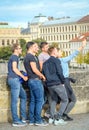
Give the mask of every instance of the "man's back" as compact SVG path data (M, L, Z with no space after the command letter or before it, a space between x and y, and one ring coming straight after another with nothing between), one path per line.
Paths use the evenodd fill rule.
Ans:
M60 60L52 56L45 62L44 61L43 68L43 74L45 75L46 79L47 86L51 86L59 84L63 84L64 82L64 77L62 71Z

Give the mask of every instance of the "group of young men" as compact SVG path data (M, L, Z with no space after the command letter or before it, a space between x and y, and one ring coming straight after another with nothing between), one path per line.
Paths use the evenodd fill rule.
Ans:
M8 65L8 85L10 86L11 92L11 110L13 123L11 124L14 126L25 126L28 118L29 122L29 125L43 126L47 126L49 124L47 123L56 125L60 124L64 124L68 123L66 121L74 120L72 118L68 116L68 114L74 106L76 101L76 98L74 93L73 90L70 85L70 81L74 81L69 76L68 63L71 59L75 57L84 47L86 44L86 39L84 39L80 48L74 52L74 53L67 57L61 58L62 54L61 50L55 47L49 47L49 45L47 42L43 42L39 45L42 51L38 57L36 55L38 52L39 48L37 43L33 42L28 42L26 45L27 52L25 57L24 58L24 66L27 73L27 77L23 75L18 68L19 58L20 53L21 55L22 50L20 45L18 44L13 44L13 45L12 49L13 53L9 60ZM48 100L49 106L49 114L50 114L48 123L44 122L44 121L41 116L42 110L44 103L45 92L43 91L46 91L46 95ZM29 108L29 117L27 117L26 111L26 107L27 95L20 82L19 77L21 77L24 81L28 81L28 86L30 91ZM18 115L17 109L17 105L19 97L20 97L20 118ZM60 107L58 111L56 109L56 105L59 100L60 102Z

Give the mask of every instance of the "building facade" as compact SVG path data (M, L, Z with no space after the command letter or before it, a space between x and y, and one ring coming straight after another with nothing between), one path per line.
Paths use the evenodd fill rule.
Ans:
M15 28L11 26L8 25L8 23L0 23L0 47L3 46L7 46L17 42L18 43L19 42L20 32L20 28Z
M11 27L7 24L0 24L0 46L6 46L14 43L19 41L19 39L25 39L26 41L30 41L39 38L41 38L45 40L49 43L58 43L60 48L64 51L65 55L69 55L70 54L76 49L80 46L81 42L76 40L75 44L73 41L73 39L76 39L79 35L84 34L89 32L89 15L85 16L81 18L72 18L68 17L58 18L47 18L47 17L40 14L39 15L34 17L30 23L28 23L28 27L24 29L19 28L15 28ZM85 53L89 50L89 46L88 46L84 49Z
M68 41L72 41L70 40L74 39L80 35L85 33L88 32L89 32L89 15L85 16L81 18L73 18L67 17L55 19L50 19L50 20L45 17L46 16L38 15L40 16L35 16L33 20L29 25L31 36L31 40L39 38L41 38L45 40L49 43L58 43L60 48L65 52L65 55L67 55L71 54L71 49L70 47L72 43Z

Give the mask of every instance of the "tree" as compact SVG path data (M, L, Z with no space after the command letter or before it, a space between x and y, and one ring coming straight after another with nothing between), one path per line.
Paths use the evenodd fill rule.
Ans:
M7 60L8 60L12 53L11 48L11 46L6 46L8 47L0 47L0 59Z
M79 62L80 66L83 62L84 64L84 55L81 53L83 52L79 53L79 55L75 58L78 64Z
M84 57L84 63L85 63L89 64L89 51Z
M59 45L59 44L55 42L54 42L49 46L57 47L58 49Z
M36 44L40 45L41 42L45 42L47 41L41 38L38 38L31 41L38 43Z
M26 53L26 40L24 39L20 39L20 43L22 50L22 55L23 57Z

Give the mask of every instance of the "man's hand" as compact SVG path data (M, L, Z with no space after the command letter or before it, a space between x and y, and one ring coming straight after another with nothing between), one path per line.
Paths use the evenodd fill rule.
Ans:
M28 77L27 76L23 76L23 80L26 81L28 80Z
M45 77L42 73L40 76L40 80L41 78L44 82L46 79Z

